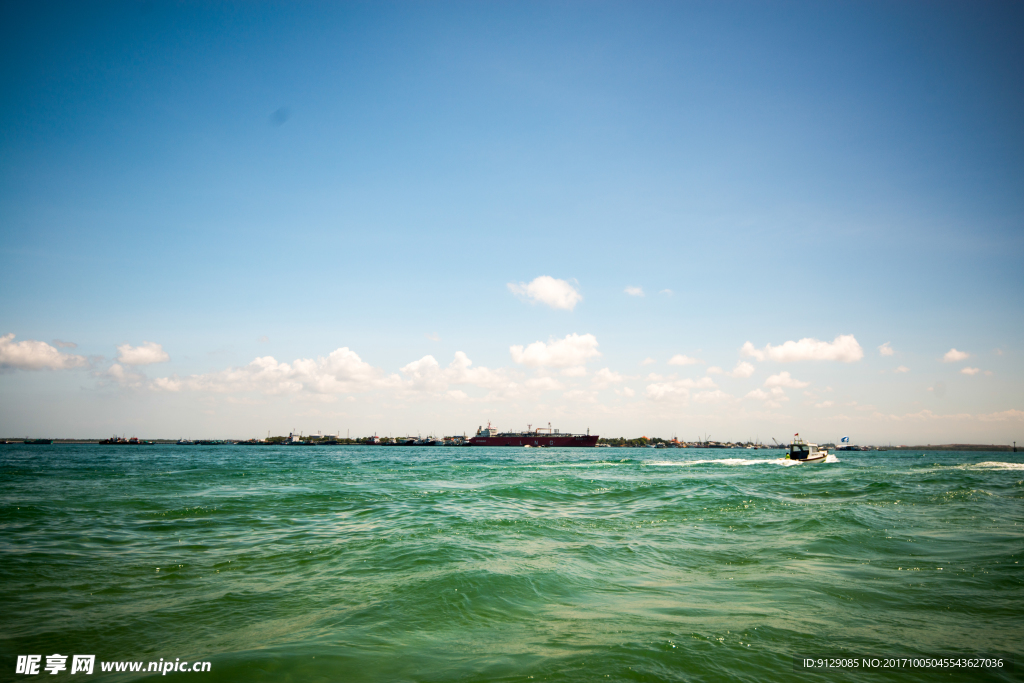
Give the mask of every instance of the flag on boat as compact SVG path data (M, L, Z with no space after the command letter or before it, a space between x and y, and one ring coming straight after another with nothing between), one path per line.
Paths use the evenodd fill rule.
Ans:
M851 439L847 436L843 436L841 439L841 443L848 443L850 440Z

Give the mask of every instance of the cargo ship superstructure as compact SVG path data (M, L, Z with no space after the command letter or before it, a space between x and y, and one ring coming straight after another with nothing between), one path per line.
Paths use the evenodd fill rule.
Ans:
M531 429L532 425L528 425L528 430L523 432L500 432L489 423L487 428L479 427L475 435L468 440L469 444L476 446L509 447L596 447L599 435L590 435L588 428L587 434L580 434L562 433L556 429L552 429L549 423L547 428Z

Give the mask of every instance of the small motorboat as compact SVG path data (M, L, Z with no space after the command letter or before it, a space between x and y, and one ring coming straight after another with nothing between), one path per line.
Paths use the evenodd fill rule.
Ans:
M808 443L799 437L796 433L790 447L789 453L785 458L802 464L819 463L824 462L829 454L828 449L819 449L818 444Z

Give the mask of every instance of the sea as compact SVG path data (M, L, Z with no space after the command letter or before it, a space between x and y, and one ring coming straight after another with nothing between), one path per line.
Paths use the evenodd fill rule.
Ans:
M0 680L330 682L425 681L1020 681L1024 675L1024 454L1008 452L842 452L820 464L791 464L780 451L672 449L554 449L336 446L12 445L0 446ZM74 655L93 655L94 673L70 672ZM40 656L38 675L18 673L32 655ZM182 663L206 663L207 671L174 671ZM113 668L141 661L139 672Z

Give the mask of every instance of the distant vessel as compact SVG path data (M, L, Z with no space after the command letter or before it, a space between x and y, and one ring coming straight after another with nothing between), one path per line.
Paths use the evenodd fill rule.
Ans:
M552 429L549 422L547 428L529 429L533 425L528 425L528 431L522 432L508 432L500 433L488 423L487 428L479 427L475 436L468 440L472 446L519 447L527 446L536 447L596 447L599 435L581 434L561 433L557 430Z
M134 436L129 439L122 437L112 436L111 438L102 440L98 443L102 445L153 445L155 442L149 441L141 440Z
M851 443L849 436L843 436L840 441L840 445L836 447L836 451L868 451L873 449L865 446L858 446Z
M817 444L808 443L799 437L798 432L790 445L790 450L787 459L793 460L802 463L815 463L824 462L829 453L828 450L820 449Z
M52 439L27 439L22 442L26 445L48 445L52 444Z
M182 438L177 441L177 445L194 445L193 441L189 439Z

